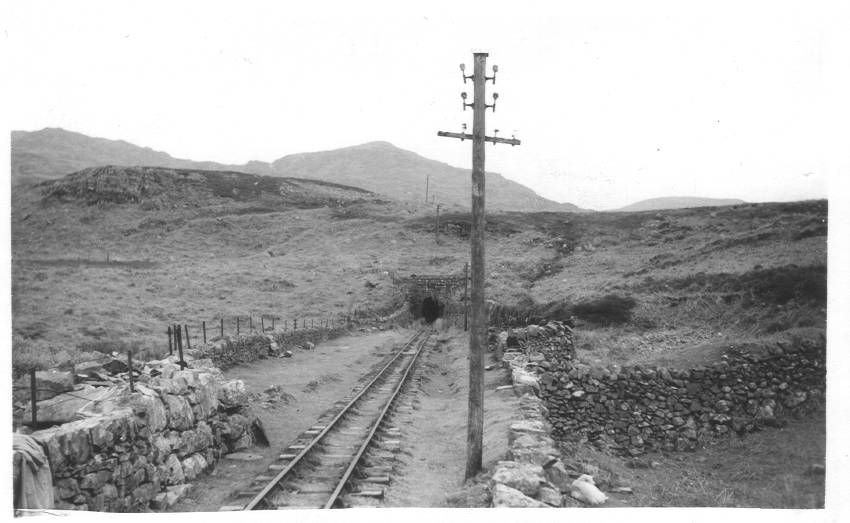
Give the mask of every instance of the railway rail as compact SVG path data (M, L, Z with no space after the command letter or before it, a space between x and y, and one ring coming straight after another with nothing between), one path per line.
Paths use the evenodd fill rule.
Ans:
M431 336L431 328L419 330L396 351L383 366L364 379L365 384L349 397L336 404L339 408L328 421L313 426L302 434L269 469L269 474L257 478L254 483L266 481L265 485L257 491L242 492L242 497L253 496L243 505L223 507L222 510L268 510L322 508L337 508L350 505L344 500L359 497L383 497L384 485L388 484L390 467L380 465L379 460L387 455L374 450L376 446L391 447L398 445L398 429L387 425L387 414L391 412L420 355Z

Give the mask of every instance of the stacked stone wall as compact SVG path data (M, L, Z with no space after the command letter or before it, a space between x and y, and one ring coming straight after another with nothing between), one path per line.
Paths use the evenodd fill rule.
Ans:
M127 384L113 388L107 399L95 402L79 412L82 419L31 433L44 449L50 463L53 480L55 508L114 512L137 511L170 506L191 487L190 481L209 470L222 455L252 445L255 419L247 409L247 394L243 383L238 380L224 381L219 371L207 361L191 361L193 368L182 370L172 359L148 363L149 372L140 376L131 393Z
M511 337L510 347L506 347L509 337L505 334L499 340L499 348L503 353L502 362L509 369L512 385L508 386L520 397L518 416L510 425L508 433L508 451L505 460L498 462L492 472L490 483L493 507L563 507L565 493L569 491L571 479L565 466L561 461L557 446L551 435L552 428L547 419L547 409L537 394L538 386L533 372L529 372L529 356L534 357L534 353L517 350L515 337ZM540 328L534 326L532 330L539 337L536 341L557 340L565 334L564 325L554 322Z
M192 350L193 354L200 358L210 358L215 365L223 369L269 357L286 357L291 356L293 350L308 349L323 341L338 337L351 331L349 326L329 328L314 328L264 334L259 333L239 336L228 336L216 339L202 346Z
M713 438L735 433L742 434L768 426L783 425L788 416L801 416L822 406L825 395L825 338L776 344L758 351L730 350L715 364L687 369L678 369L652 366L608 367L593 367L576 362L571 329L566 325L564 335L552 340L541 327L530 326L514 331L512 337L528 359L526 372L538 378L534 386L547 407L554 435L561 438L591 442L620 454L639 455L647 451L692 450ZM507 345L504 333L499 345Z
M326 328L322 327L235 336L214 339L205 345L192 349L191 354L198 358L208 358L219 368L226 369L239 364L247 363L270 357L290 357L293 351L313 348L316 344L348 334L354 329L363 329L371 325L378 325L382 328L406 324L412 319L408 305L405 303L381 317L376 312L367 320L356 319L345 325Z

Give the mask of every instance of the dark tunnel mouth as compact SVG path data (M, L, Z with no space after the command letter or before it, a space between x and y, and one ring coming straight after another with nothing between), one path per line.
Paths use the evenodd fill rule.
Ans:
M422 302L421 309L424 320L429 324L434 322L440 315L440 311L441 307L439 301L431 297L426 297Z

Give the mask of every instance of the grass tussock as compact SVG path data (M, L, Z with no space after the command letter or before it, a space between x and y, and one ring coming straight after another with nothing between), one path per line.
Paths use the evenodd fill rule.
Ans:
M70 348L60 347L42 340L26 339L20 336L14 336L12 343L12 367L13 377L17 378L33 370L43 370L55 368L66 368L80 362L100 359L104 355L96 352Z
M632 311L638 303L632 296L622 296L615 294L610 294L603 297L580 302L573 306L572 311L576 317L583 320L596 325L609 325L622 324L628 322L632 317Z
M704 294L708 293L719 294L739 295L753 301L783 305L792 300L813 303L817 305L825 305L827 292L827 277L825 265L800 266L792 264L768 269L758 268L742 274L712 273L700 272L683 277L670 279L659 279L647 278L643 283L636 285L634 289L646 292L663 291L683 291L694 294Z
M678 454L652 454L633 461L603 453L589 445L565 442L561 443L562 455L567 456L580 468L591 468L597 483L603 491L623 486L632 488L633 494L612 494L608 506L623 507L743 507L811 509L824 507L824 475L811 474L811 465L823 465L825 458L825 418L822 412L804 420L791 420L788 426L717 441L692 453Z

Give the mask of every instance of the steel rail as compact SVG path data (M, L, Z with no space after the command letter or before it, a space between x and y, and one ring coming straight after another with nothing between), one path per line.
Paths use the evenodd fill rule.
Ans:
M385 373L421 335L425 333L425 329L421 329L413 335L381 370L376 374L374 378L357 393L334 417L317 436L312 439L308 445L303 449L250 501L241 510L255 510L260 503L264 501L266 497L292 470L304 457L308 455L311 451L334 426L365 393L369 391L372 387Z
M397 398L420 354L423 347L428 341L430 337L430 333L421 340L411 361L404 372L386 404L378 416L374 424L357 453L353 458L349 466L329 499L323 508L329 509L334 505L348 481L373 439L375 434L382 423L387 413Z

